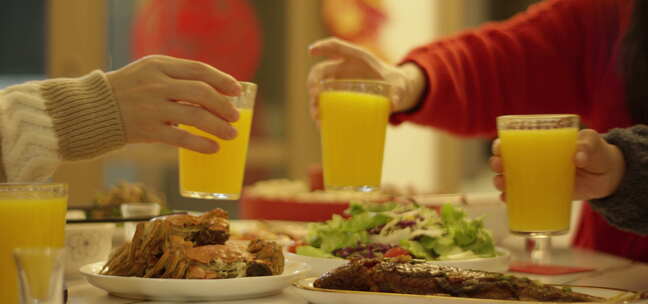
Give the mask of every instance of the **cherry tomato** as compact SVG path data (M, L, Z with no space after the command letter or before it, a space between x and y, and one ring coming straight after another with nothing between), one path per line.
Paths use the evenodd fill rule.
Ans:
M403 255L410 255L409 251L406 250L400 247L396 247L389 249L384 255L384 257L395 257Z
M287 251L292 253L296 253L296 248L307 244L303 243L305 242L299 241L294 241L289 247L288 245Z

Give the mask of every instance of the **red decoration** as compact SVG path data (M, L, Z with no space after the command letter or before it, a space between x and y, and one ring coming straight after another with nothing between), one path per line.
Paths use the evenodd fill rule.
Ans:
M240 80L251 80L259 66L261 47L261 33L258 22L253 9L246 0L149 0L136 13L132 39L132 55L137 58L152 54L162 54L201 61L209 64L231 75Z
M367 48L379 57L385 58L380 47L379 36L384 25L388 17L387 13L381 0L323 0L323 16L325 24L333 36L349 41Z
M334 213L347 217L344 212L349 206L348 201L330 202L314 202L291 200L276 199L254 196L244 192L240 202L240 216L244 219L284 220L293 221L325 221L330 219Z

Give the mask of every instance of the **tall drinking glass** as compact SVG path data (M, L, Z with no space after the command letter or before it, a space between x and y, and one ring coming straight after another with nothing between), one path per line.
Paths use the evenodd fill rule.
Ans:
M390 108L391 86L385 82L366 80L329 80L322 83L320 87L319 100L324 181L327 190L374 191L380 189L386 129Z
M67 185L55 183L43 183L39 184L0 184L0 270L0 297L3 303L18 304L18 291L17 274L12 251L17 248L32 248L39 247L64 248L64 237L65 217L67 206Z
M194 127L182 125L180 127L188 132L212 139L220 145L219 151L215 154L204 154L181 148L179 150L179 173L181 196L205 199L222 199L233 200L239 198L242 186L249 138L253 114L253 110L257 87L255 83L241 82L242 92L240 96L228 98L239 111L239 120L232 124L237 130L237 137L232 140L223 140Z
M535 244L531 252L531 260L538 263L544 263L550 259L550 236L565 234L569 230L575 170L573 161L579 124L579 116L570 114L559 114L557 115L519 115L501 116L497 118L497 124L506 183L505 187L509 225L512 233L525 236Z

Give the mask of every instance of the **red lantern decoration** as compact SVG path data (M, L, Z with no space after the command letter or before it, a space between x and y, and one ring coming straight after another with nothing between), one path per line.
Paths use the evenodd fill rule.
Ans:
M136 13L132 36L132 55L137 58L152 54L161 54L201 61L209 64L233 76L239 80L252 80L259 65L261 48L261 33L258 21L250 4L245 0L149 0Z

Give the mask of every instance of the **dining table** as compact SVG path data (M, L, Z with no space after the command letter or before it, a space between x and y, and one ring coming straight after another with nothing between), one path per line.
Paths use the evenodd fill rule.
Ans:
M554 265L568 266L589 269L586 271L555 275L508 272L513 275L524 276L545 283L616 288L635 291L648 291L648 264L634 261L624 258L590 250L570 247L566 248L557 248L553 250L550 263ZM110 295L105 291L89 284L83 279L74 279L66 282L69 296L68 303L75 304L124 304L147 303L168 303L170 302L149 301L121 298ZM203 302L199 303L238 304L254 303L267 304L307 304L308 302L297 293L294 286L289 286L276 295L258 298L227 301ZM511 253L511 261L518 262L530 262L530 257L528 252L518 246L512 246L507 248Z

